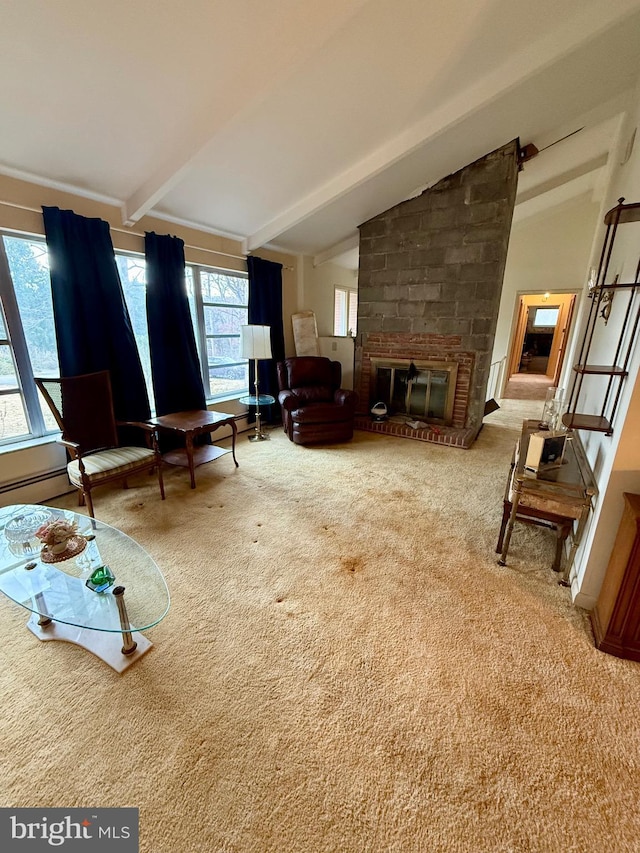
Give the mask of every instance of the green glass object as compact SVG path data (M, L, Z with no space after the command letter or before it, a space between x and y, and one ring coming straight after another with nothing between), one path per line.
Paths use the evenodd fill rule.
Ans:
M104 565L94 570L90 577L86 582L86 586L93 591L100 593L105 591L112 585L115 580L115 577L108 566Z

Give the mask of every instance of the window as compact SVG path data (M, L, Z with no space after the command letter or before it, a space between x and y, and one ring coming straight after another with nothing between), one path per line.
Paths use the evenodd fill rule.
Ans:
M47 251L44 240L26 239L5 235L0 240L0 444L41 435L57 428L46 403L40 398L32 379L33 375L54 376L59 374L54 325Z
M3 312L0 316L0 442L9 438L23 436L29 433L28 423L19 384L17 367L10 338L8 332L8 325Z
M559 309L559 305L558 307L536 308L533 323L533 327L555 327L558 319Z
M246 393L248 386L247 360L240 357L240 326L248 323L248 279L240 273L229 273L197 265L187 265L185 272L187 293L200 359L206 399L218 399L228 395ZM146 281L145 261L142 256L115 253L118 267L151 403L153 398L145 293Z
M357 325L357 289L340 288L336 287L334 298L334 336L355 336Z
M58 430L48 407L37 390L32 376L59 376L47 248L43 238L28 238L0 233L0 445L36 437ZM240 356L240 327L248 322L248 278L240 272L227 272L197 265L187 265L186 270L186 288L200 359L206 398L210 400L248 392L248 361ZM138 254L117 252L116 260L151 403L153 398L146 307L146 273L144 257Z
M115 253L117 265L130 318L134 336L140 358L150 403L153 405L154 396L153 392L146 306L146 272L145 261L143 256Z
M247 360L242 358L240 352L240 326L248 324L248 278L239 273L227 273L192 265L193 284L193 295L200 341L201 360L203 364L203 379L207 396L214 399L225 395L246 392L248 388L248 371Z

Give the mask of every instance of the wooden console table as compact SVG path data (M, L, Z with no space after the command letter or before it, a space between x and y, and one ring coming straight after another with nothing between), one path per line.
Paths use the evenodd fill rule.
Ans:
M189 468L191 488L195 488L195 467L213 460L231 451L214 445L202 445L194 448L194 438L199 435L210 434L220 427L227 425L232 429L232 446L231 450L235 466L238 467L235 452L237 429L234 416L229 414L206 410L195 410L168 414L157 417L148 421L153 427L182 435L185 441L185 447L163 454L163 460L170 464Z
M560 572L565 540L570 539L571 547L560 584L568 585L571 567L591 508L593 497L597 492L595 481L579 438L575 433L569 432L562 466L535 475L525 470L525 462L530 436L539 429L538 421L524 420L522 433L515 449L504 495L502 521L496 551L501 554L498 564L505 565L514 527L516 521L542 526L555 530L557 538L555 557L551 569Z

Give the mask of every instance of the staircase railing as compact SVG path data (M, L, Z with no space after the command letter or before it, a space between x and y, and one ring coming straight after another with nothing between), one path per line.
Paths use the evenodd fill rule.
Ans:
M486 400L498 399L501 394L506 366L506 356L503 356L501 359L491 363L489 373L486 396Z

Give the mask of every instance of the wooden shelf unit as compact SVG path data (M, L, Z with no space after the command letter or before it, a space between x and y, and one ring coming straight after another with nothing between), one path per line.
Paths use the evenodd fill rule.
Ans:
M578 373L589 375L604 375L627 376L628 374L625 369L616 365L586 365L577 364L572 369Z
M577 413L564 413L562 420L564 425L569 429L579 429L591 431L602 432L606 434L611 434L612 430L612 426L609 420L602 416Z
M618 226L623 223L640 222L640 203L623 204L625 198L620 198L617 206L608 211L604 219L607 228L602 248L596 282L589 294L591 304L577 363L573 368L574 374L567 409L561 421L568 428L601 432L611 435L624 380L628 375L628 367L640 320L640 308L635 297L640 287L639 279L640 263L637 270L634 282L606 282ZM613 297L617 291L627 291L628 299L620 332L617 339L611 365L589 364L589 355L598 321L607 322ZM579 410L579 402L585 377L590 376L609 377L603 398L600 413L584 413Z

